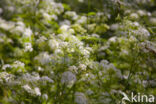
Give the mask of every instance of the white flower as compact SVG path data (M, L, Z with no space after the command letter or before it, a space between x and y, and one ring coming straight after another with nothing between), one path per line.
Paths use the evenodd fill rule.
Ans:
M67 34L58 34L57 37L62 40L64 41L69 35Z
M3 80L6 82L8 82L15 77L13 75L6 72L0 72L0 82L3 82Z
M30 43L25 43L25 45L24 43L25 47L24 51L27 52L32 52L33 51L32 44Z
M7 8L10 12L14 12L15 11L15 7L13 6L8 6Z
M24 32L24 27L20 26L18 26L15 28L15 32L22 32L20 33Z
M48 95L47 94L43 94L42 97L43 99L48 100Z
M9 64L5 64L4 66L3 64L2 70L6 70L7 68L11 68L13 67Z
M52 16L51 18L51 15L47 14L49 13L43 12L43 17L48 20L51 20Z
M98 38L101 37L97 34L92 34L91 36Z
M87 66L83 64L80 64L79 67L81 70L86 70Z
M49 45L52 50L55 49L57 49L59 46L59 42L53 39L54 40L49 40Z
M63 54L63 51L60 49L56 49L54 53L57 55L58 54Z
M75 102L78 104L87 104L87 100L86 96L82 93L80 92L76 92L75 95Z
M56 3L54 4L58 7L56 9L55 7L55 12L59 14L63 12L64 10L64 8L62 4L60 3Z
M142 40L147 39L150 35L149 31L145 28L141 27L139 29L133 32L137 37L138 35L138 38Z
M41 53L37 56L34 58L36 60L42 64L43 65L47 64L51 61L51 57L47 52L43 52Z
M85 92L89 95L92 95L94 92L91 90L89 89Z
M28 73L24 73L26 74L23 74L22 78L24 81L31 82L35 82L41 79L40 78L40 77L38 73L33 73L32 75Z
M24 36L29 37L31 37L32 34L32 30L30 28L26 28L24 34Z
M147 12L147 15L149 16L153 15L149 12Z
M29 85L25 85L21 87L24 88L25 91L32 94L33 92L30 86Z
M22 21L18 21L17 24L18 26L25 27L25 25Z
M87 73L84 75L87 77L90 75Z
M132 36L130 36L129 41L137 41L136 37Z
M121 55L125 55L123 54L128 55L129 53L127 50L123 49L121 50Z
M134 20L134 19L138 19L139 17L137 13L132 13L131 15L130 13L130 18Z
M110 27L110 29L115 31L115 30L119 29L119 24L112 24Z
M28 93L36 96L41 96L41 93L39 88L37 87L33 89L27 84L21 87Z
M44 69L43 68L39 66L37 69L39 71L43 71Z
M73 65L74 66L71 66L68 68L70 72L71 71L77 73L78 68L77 67Z
M153 17L149 19L149 23L152 25L156 26L156 18Z
M86 49L87 50L91 52L92 51L94 50L92 48L87 46Z
M108 41L112 42L116 42L117 41L117 37L115 36L108 39L110 40Z
M71 25L71 21L67 20L63 20L65 21L62 21L58 24L63 25L69 25L70 26Z
M0 28L4 29L5 30L9 30L13 28L14 27L14 23L12 22L8 22L7 24L7 22L3 20L1 22L1 18L0 21Z
M76 79L75 73L74 75L71 71L67 71L62 74L61 83L64 84L70 85L68 86L70 87L75 83Z
M139 10L137 11L140 16L146 16L147 15L146 11L142 10Z
M77 16L76 12L72 11L67 11L65 14L66 16L71 18L72 20L76 20L78 18L78 14Z
M82 24L82 23L86 23L87 21L87 17L85 16L81 16L81 18L77 20L77 23Z
M41 93L39 88L37 86L34 90L35 95L37 96L41 96Z
M62 25L60 28L60 30L62 33L66 32L64 33L68 32L68 31L70 27L69 25Z
M71 53L75 52L74 48L67 48L67 52Z
M57 15L51 15L51 18L55 20L59 20L58 19Z
M40 36L42 37L38 37L40 38L36 40L36 43L39 44L42 42L47 41L47 38L44 36Z
M68 42L60 42L60 46L63 48L67 48L69 44Z
M83 3L85 1L83 0L77 0L81 3Z
M92 69L97 69L99 67L97 67L99 64L99 62L94 61L92 62L93 61L89 62L88 66Z
M70 41L76 44L84 45L83 44L83 42L80 42L80 41L76 36L72 35L70 37L71 40Z
M12 66L15 68L22 67L20 68L24 68L25 64L19 61L15 61Z
M70 34L74 34L75 33L74 29L72 29L70 28L68 32Z
M84 56L89 57L90 53L87 49L81 49L81 52Z
M139 26L139 23L137 22L132 23L136 26Z
M43 76L42 78L41 76L41 81L45 81L43 82L48 81L50 83L51 83L55 82L47 76Z
M17 25L13 31L14 32L18 32L22 33L25 32L25 24L21 21L19 21L16 23Z

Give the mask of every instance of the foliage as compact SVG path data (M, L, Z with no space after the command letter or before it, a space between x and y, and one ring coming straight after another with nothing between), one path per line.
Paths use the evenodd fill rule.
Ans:
M139 92L145 94L152 94L156 96L156 53L156 4L155 0L99 0L99 2L96 0L1 0L0 3L0 103L5 104L120 104L122 97L121 92L125 92L129 94L132 92Z

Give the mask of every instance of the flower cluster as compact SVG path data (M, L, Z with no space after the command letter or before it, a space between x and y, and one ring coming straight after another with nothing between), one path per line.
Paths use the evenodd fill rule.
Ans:
M0 0L0 104L79 104L122 104L120 92L126 91L128 93L132 91L137 92L155 94L156 80L155 81L156 73L156 63L156 34L156 11L153 9L156 5L154 0L128 0L101 0L97 2L97 0L19 0Z

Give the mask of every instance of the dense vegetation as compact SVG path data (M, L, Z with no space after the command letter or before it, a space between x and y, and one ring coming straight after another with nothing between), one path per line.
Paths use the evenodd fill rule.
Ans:
M131 92L156 95L156 0L0 0L0 104L119 104L123 103L127 104L130 102L121 102L123 95L120 93L124 92L130 95Z

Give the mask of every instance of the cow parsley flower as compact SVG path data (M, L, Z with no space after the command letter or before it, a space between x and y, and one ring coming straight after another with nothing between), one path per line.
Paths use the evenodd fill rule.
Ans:
M77 0L81 3L83 3L85 1L83 0Z
M2 81L7 82L8 82L12 80L14 77L15 76L6 72L0 72L0 82L4 82Z
M25 43L25 45L24 43L25 47L24 51L27 52L32 52L33 51L32 44L30 43Z
M41 79L40 78L40 77L38 73L34 73L30 74L28 73L26 73L22 75L22 79L25 81L30 82L35 82Z
M61 33L63 33L63 34L68 32L68 31L70 27L69 25L62 25L60 28Z
M0 18L0 28L1 28L5 30L9 30L13 28L14 28L15 24L14 22L8 22Z
M76 92L75 95L75 102L78 104L87 104L87 99L84 93L80 92Z
M136 13L131 13L130 16L131 19L134 20L139 18L138 14Z
M44 69L43 68L39 66L37 69L39 71L43 71Z
M17 25L13 31L12 29L13 32L18 33L18 32L23 33L25 30L25 24L21 21L19 21L15 24Z
M117 24L112 24L110 27L111 30L115 31L120 28L118 27L121 25Z
M74 75L71 71L67 71L62 74L61 83L64 84L65 84L69 87L70 87L75 83L76 79L75 73Z
M30 28L26 28L24 32L24 36L29 37L31 37L32 33L32 30Z
M70 66L69 69L68 67L69 71L76 73L77 73L78 68L77 67L73 65L74 66Z
M47 14L49 13L43 12L43 17L48 20L51 20L52 19L51 15Z
M51 57L47 52L43 52L41 53L37 56L34 58L36 60L43 65L47 64L51 61Z
M134 22L134 24L133 22L134 26L137 26L138 28L139 24L138 22Z
M153 17L149 19L149 23L152 25L156 26L156 18Z
M90 52L86 49L82 49L81 51L81 55L82 53L85 57L89 57L90 56Z
M7 68L11 68L13 67L9 64L5 64L4 66L3 64L2 70L6 70Z
M43 99L48 100L48 95L47 94L43 94L42 97Z
M57 49L53 52L57 55L62 55L63 53L64 52L60 49Z
M148 38L150 35L149 31L145 28L143 27L139 27L138 30L135 30L131 32L137 37L137 38L142 40L147 39L148 39Z
M41 96L41 93L39 88L37 87L35 88L34 89L34 94L37 96Z
M53 14L52 16L51 14L51 18L55 20L59 20L58 19L57 15Z
M116 42L117 41L117 37L115 36L113 37L111 37L108 41L112 42Z
M86 94L91 95L94 93L91 89L88 89L86 92Z
M77 20L77 23L82 24L86 23L87 21L87 17L85 16L81 16L80 19Z
M36 40L36 44L42 44L40 43L44 42L48 40L45 36L40 36L42 37L38 37L40 38Z
M31 94L33 94L33 91L31 87L27 84L21 87L27 92Z
M16 61L12 64L12 68L13 68L19 72L21 72L25 70L25 64L20 61Z
M15 61L13 65L12 66L16 68L20 67L24 67L26 65L20 61Z
M71 25L71 21L65 19L65 20L58 23L61 25L69 25L70 26Z
M137 11L140 16L146 16L147 15L146 11L142 10L139 10Z
M66 48L70 45L69 44L68 42L61 42L59 43L60 47L65 48Z
M59 46L59 42L58 41L53 39L54 40L49 40L49 44L48 44L51 49L53 50L58 48Z
M87 66L84 64L80 64L79 66L79 70L80 69L84 71L86 70Z
M42 76L40 80L46 82L53 83L54 81L47 76L43 76L43 78Z
M101 37L97 34L93 33L91 36L98 38L99 38Z
M65 13L65 17L66 16L72 19L72 20L76 20L78 18L78 14L77 16L76 12L72 11L68 11Z

